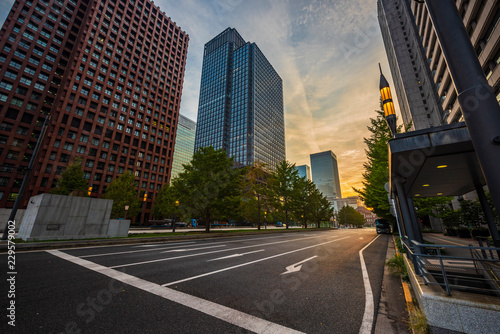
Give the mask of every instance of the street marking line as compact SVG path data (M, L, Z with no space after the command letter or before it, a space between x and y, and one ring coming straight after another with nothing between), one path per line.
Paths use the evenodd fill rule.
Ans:
M208 262L215 261L226 259L243 256L246 255L255 253L259 252L264 251L264 249L260 249L262 250L258 250L244 253L237 254L233 254L228 256L212 259L206 261Z
M280 274L280 275L289 274L291 273L300 271L302 267L302 264L315 258L319 256L316 255L314 256L299 262L286 267L286 271Z
M245 329L256 333L275 334L273 333L292 334L300 334L302 332L250 315L210 301L168 288L159 285L119 271L67 254L57 250L48 250L47 252L55 256L63 259L126 284L182 305Z
M99 257L104 256L115 255L128 254L144 252L151 252L168 249L177 248L184 245L182 245L176 246L178 245L171 245L171 246L156 248L141 249L139 250L126 251L110 253L93 254L87 255L79 256L80 258ZM197 246L195 245L185 245L188 246Z
M166 243L158 243L154 244L150 244L134 246L135 248L142 247L153 247L162 246ZM191 242L176 243L175 245L178 246L189 244L191 244L196 243L193 241Z
M290 254L304 250L320 246L326 244L338 241L349 238L350 237L346 237L334 240L325 242L310 246L278 254L264 258L244 263L225 268L206 273L187 278L172 282L161 285L165 287L173 285L192 280L211 275L230 270L253 264L267 260Z
M226 245L224 244L222 245L209 246L205 247L194 248L188 249L190 248L173 249L171 250L160 252L160 254L164 253L175 252L183 252L199 250L213 248L225 247Z
M442 239L438 237L431 236L431 239L435 239L446 242L447 243L453 244L455 245L467 247L468 245L463 244L459 243L457 243L444 239ZM428 246L433 246L431 245L425 245Z
M324 235L317 237L310 237L279 241L261 244L246 246L238 247L227 249L217 250L200 253L185 255L167 258L152 260L138 262L127 264L112 266L109 268L119 268L132 266L152 263L172 260L184 258L189 257L199 256L217 253L230 251L244 249L249 248L260 247L270 245L290 242L301 241L307 239L317 238L324 237ZM338 236L333 236L336 237Z
M374 299L367 270L366 267L363 255L363 251L368 247L376 240L380 237L380 233L369 243L363 248L359 252L360 259L363 279L365 290L365 309L363 318L361 326L359 332L361 334L370 334L372 331L374 316Z

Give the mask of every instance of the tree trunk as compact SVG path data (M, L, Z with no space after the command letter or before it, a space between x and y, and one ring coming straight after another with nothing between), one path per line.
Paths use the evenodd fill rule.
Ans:
M206 233L209 233L210 232L211 220L212 219L207 219L206 226L206 230L205 228Z

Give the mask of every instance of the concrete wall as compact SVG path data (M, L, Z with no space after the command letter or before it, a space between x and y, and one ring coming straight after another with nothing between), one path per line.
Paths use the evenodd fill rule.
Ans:
M7 224L10 214L12 210L10 209L4 208L0 208L0 232L4 230ZM25 211L24 209L18 209L16 213L15 220L16 225L15 228L16 231L19 231L20 225L24 215Z
M48 194L41 194L30 198L18 235L21 238L26 241L39 240L52 240L75 239L98 238L107 237L110 218L113 201L111 200L81 197L68 196Z
M127 237L129 231L131 220L117 219L111 219L109 222L107 234L108 237Z

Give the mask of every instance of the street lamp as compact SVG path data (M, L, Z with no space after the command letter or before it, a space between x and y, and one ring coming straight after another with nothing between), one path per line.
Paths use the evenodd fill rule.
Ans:
M382 99L382 102L386 120L391 131L393 138L395 137L396 133L396 118L394 106L390 89L389 84L386 79L382 73L381 67L379 62L379 67L381 76L380 77L380 91Z
M125 207L125 212L124 219L126 220L127 219L127 215L129 208L129 207L127 204Z
M265 222L265 229L267 229L267 211L264 211L264 216L265 220L264 224Z
M175 202L175 207L176 207L174 212L174 216L172 226L173 226L172 228L172 232L175 233L175 229L176 217L177 207L179 206L179 202L177 199Z

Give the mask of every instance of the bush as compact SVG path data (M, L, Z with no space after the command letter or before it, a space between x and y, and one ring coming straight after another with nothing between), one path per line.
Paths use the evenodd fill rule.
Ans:
M483 227L476 227L471 230L471 234L473 238L477 237L478 236L486 237L490 236L490 233L488 229Z
M392 276L398 278L396 277L401 277L404 281L408 282L409 281L407 269L405 264L403 255L399 254L396 254L388 260L386 261L386 265L387 265Z

